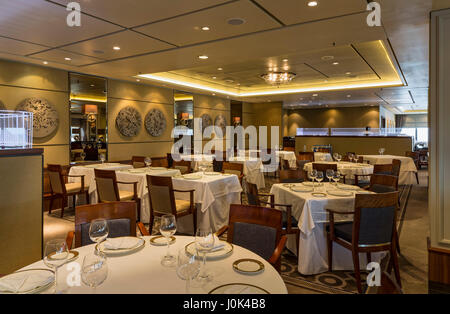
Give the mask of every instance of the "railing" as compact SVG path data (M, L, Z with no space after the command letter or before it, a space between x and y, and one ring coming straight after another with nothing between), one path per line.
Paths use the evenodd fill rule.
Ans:
M369 129L363 128L297 128L297 136L411 136L403 131L399 128L367 128Z

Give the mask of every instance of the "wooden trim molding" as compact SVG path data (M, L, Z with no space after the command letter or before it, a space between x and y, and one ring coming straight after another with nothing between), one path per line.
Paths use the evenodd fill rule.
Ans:
M43 148L31 148L29 149L3 149L5 150L0 149L0 157L17 156L35 155L39 155L43 154L44 150Z
M434 289L443 290L445 290L447 293L450 292L450 250L439 248L431 247L430 239L428 237L428 275L430 284L430 288L435 287Z

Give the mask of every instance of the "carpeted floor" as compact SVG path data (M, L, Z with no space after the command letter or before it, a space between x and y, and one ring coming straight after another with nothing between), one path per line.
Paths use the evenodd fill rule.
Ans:
M401 253L399 259L403 289L405 293L428 293L426 238L429 234L429 224L427 207L428 197L428 178L427 171L419 171L420 185L413 185L409 194L408 188L403 188L401 200L402 210L400 216L401 220L399 224ZM319 294L324 293L328 294L357 293L354 275L352 271L335 271L309 276L304 276L297 272L297 257L285 249L282 259L282 276L290 294ZM68 231L74 230L74 211L66 210L63 218L59 218L60 210L54 210L51 215L44 213L44 241L55 238L65 238ZM266 188L261 192L269 192L272 184L277 180L273 178L266 178ZM363 273L363 283L366 277Z

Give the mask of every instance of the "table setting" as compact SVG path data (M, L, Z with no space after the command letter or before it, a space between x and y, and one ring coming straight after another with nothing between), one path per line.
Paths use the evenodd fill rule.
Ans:
M21 293L56 293L60 294L101 293L121 294L138 293L173 294L269 294L287 294L287 289L280 275L269 263L254 253L246 249L219 239L210 228L198 228L194 237L176 235L177 223L173 215L161 216L160 231L161 235L140 237L128 237L108 238L109 231L105 220L100 219L93 221L89 230L89 238L95 243L75 249L80 254L76 260L68 262L69 252L63 238L47 242L43 259L0 279L0 293L16 294Z
M354 180L354 175L368 175L373 174L373 169L374 169L373 165L367 164L349 162L339 161L334 162L332 161L324 161L320 164L324 164L337 165L338 170L341 174L346 176L346 180ZM313 170L313 163L305 163L303 170L309 173ZM361 177L362 180L370 181L370 176L365 177Z

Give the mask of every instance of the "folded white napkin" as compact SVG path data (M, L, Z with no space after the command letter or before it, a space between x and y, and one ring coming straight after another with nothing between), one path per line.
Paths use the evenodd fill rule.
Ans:
M129 237L119 237L117 238L109 238L105 240L104 247L107 249L112 250L125 249L129 249L134 247L138 244L140 240L139 238Z
M21 272L11 275L0 280L0 292L18 293L23 292L29 291L36 288L47 285L54 280L54 275L46 271L40 272L32 272L34 273L26 272Z
M224 248L225 247L225 243L224 242L219 240L219 238L214 233L214 246L212 250L210 251L213 252L218 251Z

